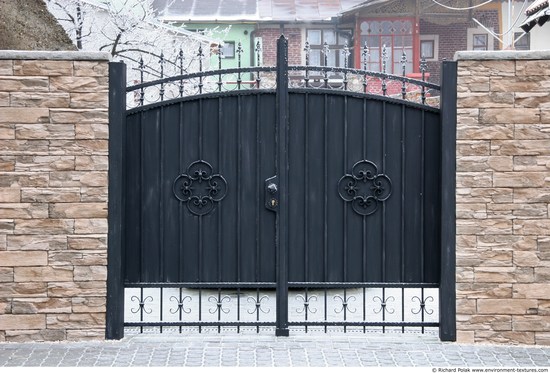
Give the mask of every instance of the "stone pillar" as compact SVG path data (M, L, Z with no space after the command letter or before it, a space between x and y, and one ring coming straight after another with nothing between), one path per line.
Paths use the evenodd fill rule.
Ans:
M103 53L61 52L34 52L0 51L0 341L104 339L105 321L107 245L108 95L108 55Z
M550 345L550 91L550 52L507 52L457 52L458 63L457 189L457 313L458 341L465 342L516 343Z

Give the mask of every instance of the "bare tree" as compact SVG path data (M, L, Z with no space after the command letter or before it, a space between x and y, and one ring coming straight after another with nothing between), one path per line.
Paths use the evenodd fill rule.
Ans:
M113 58L127 61L133 68L128 78L140 80L143 72L151 77L170 74L178 74L196 69L199 57L208 62L208 57L198 53L199 47L208 52L215 43L215 36L218 32L219 40L223 40L223 35L228 30L215 30L206 35L188 31L182 27L160 22L159 17L153 6L153 0L119 0L115 1L99 0L45 0L50 11L58 20L72 38L79 50L96 51L108 51Z

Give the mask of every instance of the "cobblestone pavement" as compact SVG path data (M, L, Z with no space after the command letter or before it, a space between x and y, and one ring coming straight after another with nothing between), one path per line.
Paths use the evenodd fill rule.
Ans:
M471 345L439 342L436 336L400 335L346 335L302 334L280 339L270 335L243 334L237 335L214 334L172 335L143 335L129 336L120 341L86 342L0 343L0 367L31 366L250 366L380 366L484 367L550 367L550 347Z

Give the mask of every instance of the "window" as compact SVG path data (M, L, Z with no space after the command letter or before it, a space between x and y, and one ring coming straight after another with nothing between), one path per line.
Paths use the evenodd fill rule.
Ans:
M404 52L408 58L405 67L405 72L410 73L413 69L413 37L414 21L407 18L401 19L378 19L366 20L360 23L361 37L361 46L367 45L370 53L367 60L367 69L377 71L383 71L383 52L384 46L386 47L387 59L386 71L389 73L402 74L402 68L401 59ZM363 64L363 56L361 60Z
M467 31L467 49L470 50L482 51L489 50L494 50L494 38L484 29L480 27L475 28L469 28Z
M530 35L529 33L519 32L515 32L514 35L514 46L516 50L530 50Z
M437 61L439 57L438 55L439 39L439 35L420 35L420 58L424 58L428 61Z
M222 47L221 52L222 50L222 56L225 58L235 58L235 42L233 41L224 41Z
M350 30L318 29L308 29L306 32L306 39L309 43L311 48L310 52L309 63L311 65L321 66L325 65L325 57L323 53L323 49L324 43L327 43L329 47L329 52L327 58L327 66L340 67L345 67L345 59L342 53L345 45L348 45L351 54L348 57L348 67L352 66L351 32Z

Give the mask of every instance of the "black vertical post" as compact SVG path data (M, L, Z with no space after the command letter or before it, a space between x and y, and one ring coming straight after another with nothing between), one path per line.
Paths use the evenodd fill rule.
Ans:
M106 339L121 339L124 335L124 303L123 248L123 190L124 150L124 141L126 106L126 65L121 62L110 62L109 67L109 166L108 177L109 181L108 192L108 253L107 286L106 321Z
M276 299L277 314L276 315L276 336L289 336L288 321L288 223L289 219L288 196L288 126L289 122L288 117L288 40L282 35L277 42L277 85L276 92L277 114L277 128L278 168L280 199L277 217L277 276Z
M440 115L441 121L441 199L441 272L439 301L440 305L440 341L456 341L456 228L456 138L457 116L457 63L452 61L443 61L442 66Z

